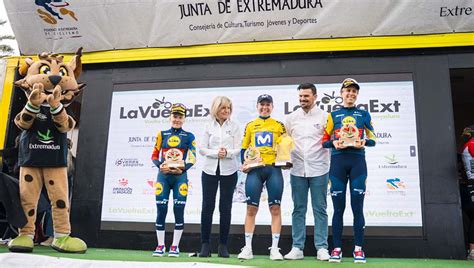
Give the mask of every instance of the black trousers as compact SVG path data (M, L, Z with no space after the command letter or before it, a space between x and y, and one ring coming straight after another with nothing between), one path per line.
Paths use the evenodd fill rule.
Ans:
M202 172L202 190L203 196L202 201L201 224L201 243L209 243L212 224L212 218L215 207L217 190L220 183L220 190L219 205L220 219L219 226L220 230L219 243L226 245L227 243L231 220L231 214L233 194L238 178L237 172L227 176L222 176L218 167L215 176Z
M468 243L473 244L474 244L474 183L470 183L468 184L461 184L460 187L460 191L462 208L465 213L467 217L467 219L465 219L465 228L467 232Z
M22 227L27 223L27 219L22 208L20 199L19 188L19 183L18 178L13 177L0 171L0 201L3 205L6 213L6 218L8 223L18 228Z
M469 218L469 224L468 231L469 229L468 240L469 244L474 244L474 208L472 208L468 211L466 211L467 214Z

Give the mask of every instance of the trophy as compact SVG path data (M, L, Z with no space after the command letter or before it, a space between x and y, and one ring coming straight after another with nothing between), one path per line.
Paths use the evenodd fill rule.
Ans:
M344 124L339 133L339 139L345 147L351 147L355 146L357 142L360 142L359 133L359 131L355 124L349 123L345 124Z
M164 156L165 159L164 164L168 166L170 168L174 168L183 169L185 168L185 164L183 158L183 152L176 148L171 148L166 151Z
M265 166L265 165L261 157L260 158L260 153L258 149L252 146L251 146L245 151L244 156L244 161L243 168L249 170L260 167Z
M290 168L293 166L291 162L290 152L293 148L294 143L293 142L292 138L286 134L285 134L280 137L279 141L276 146L276 157L275 161L274 166L285 168Z

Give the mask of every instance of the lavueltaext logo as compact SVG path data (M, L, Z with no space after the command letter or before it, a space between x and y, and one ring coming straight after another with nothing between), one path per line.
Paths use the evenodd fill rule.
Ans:
M337 93L334 91L333 90L331 95L324 93L323 92L324 96L321 98L321 102L320 103L325 104L329 104L331 103L336 104L340 104L344 101L343 100L341 96L334 95Z
M39 131L37 131L38 136L38 140L42 143L45 144L49 144L54 142L53 138L55 137L51 136L51 132L49 128L45 134Z
M148 106L138 106L137 108L127 109L124 107L120 107L119 115L119 119L145 119L168 118L171 116L171 102L165 100L165 97L159 99L155 98L155 102ZM202 104L196 104L193 106L187 106L186 113L186 117L189 118L191 117L200 118L208 116L211 110Z
M402 169L407 168L407 165L401 165L395 155L396 154L390 154L392 155L388 155L384 156L385 160L386 163L382 164L378 164L380 165L378 167L382 169Z
M389 115L393 118L397 118L400 116L398 114L400 111L401 104L397 99L392 102L383 102L378 99L371 99L364 103L356 104L356 108L368 111L368 112L378 114ZM325 94L326 96L321 99L321 101L317 100L316 105L321 109L329 113L337 110L342 109L343 105L337 101L339 101L336 96L333 96ZM294 111L300 107L300 105L291 105L287 100L284 104L284 113L285 115L289 114Z

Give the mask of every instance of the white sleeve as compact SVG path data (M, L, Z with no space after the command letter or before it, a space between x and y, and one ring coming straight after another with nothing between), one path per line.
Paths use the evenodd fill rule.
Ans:
M235 156L239 156L241 151L241 139L242 135L240 132L240 128L237 123L233 122L232 127L232 129L233 145L232 149L228 150L226 158L234 158Z
M218 150L209 148L209 143L211 135L209 131L209 124L206 124L204 133L200 140L199 145L199 153L203 156L211 158L218 158Z
M462 155L462 159L464 166L465 171L467 176L467 179L472 180L474 180L474 170L472 170L472 161L474 161L474 157L470 155L468 148L466 147L463 152Z

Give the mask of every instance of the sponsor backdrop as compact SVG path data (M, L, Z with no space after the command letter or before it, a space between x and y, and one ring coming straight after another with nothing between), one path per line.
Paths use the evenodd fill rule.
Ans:
M139 1L125 0L3 0L21 52L25 54L35 54L44 51L53 51L58 53L73 52L81 45L85 51L94 51L135 48L180 46L236 42L366 36L409 35L474 31L473 1L469 0L359 0L234 0L143 0Z
M255 107L257 96L264 93L272 94L274 101L274 110L272 116L281 121L290 113L298 107L296 85L277 85L277 86L202 88L166 90L120 91L113 93L107 151L102 213L102 221L137 222L154 222L156 217L155 192L154 184L158 170L151 162L151 156L157 132L170 127L169 119L171 103L179 102L185 104L188 109L184 129L195 134L198 146L203 132L203 125L208 119L209 109L214 96L224 94L232 99L234 107L232 119L238 122L243 133L244 125L257 116ZM366 226L422 226L416 121L412 80L400 82L381 82L362 83L358 107L367 110L371 113L377 139L377 146L366 150L369 173L365 205ZM189 184L188 199L185 212L185 223L200 223L202 193L201 188L201 174L202 156L198 155L196 165L188 171ZM338 108L343 101L339 96L340 84L318 84L318 106L328 112ZM243 224L246 206L244 189L245 175L242 173L235 191L232 224ZM291 189L289 182L289 171L284 171L284 194L282 202L283 225L290 225L292 208ZM262 195L261 209L257 217L257 224L270 224L270 215L267 208L267 196L265 188ZM344 220L347 225L352 224L349 197ZM328 195L328 213L331 218L333 210L330 195ZM166 220L173 223L172 203ZM313 218L308 209L308 225L312 225ZM218 222L218 209L214 215L214 222Z

